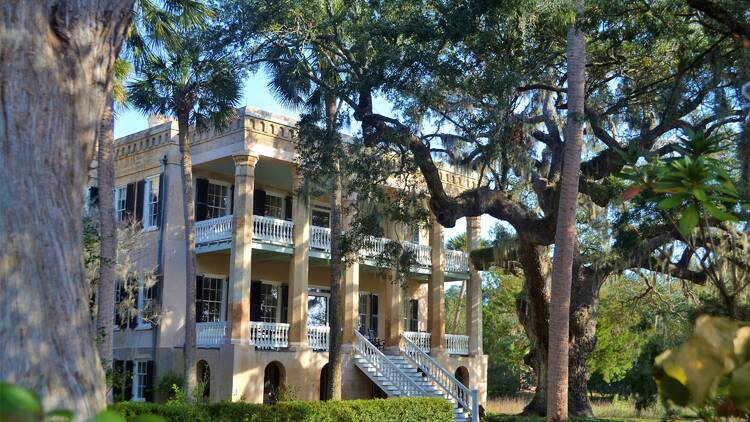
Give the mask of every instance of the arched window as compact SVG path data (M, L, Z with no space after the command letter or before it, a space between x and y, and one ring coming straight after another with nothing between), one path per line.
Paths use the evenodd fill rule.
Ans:
M284 374L284 369L282 364L276 361L274 361L267 365L264 372L264 387L263 400L264 404L276 404L279 391L283 384Z

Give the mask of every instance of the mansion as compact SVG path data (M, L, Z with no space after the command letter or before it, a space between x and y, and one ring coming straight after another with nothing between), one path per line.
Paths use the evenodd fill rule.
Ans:
M298 400L324 400L328 371L330 275L329 198L306 197L296 188L301 182L295 163L295 121L251 108L241 108L229 128L190 133L194 181L197 312L198 376L207 382L205 394L212 400L242 400L254 403L273 402L282 388ZM343 312L342 381L343 399L401 396L432 396L448 398L455 406L456 420L479 420L479 407L486 399L487 358L482 351L481 283L465 252L446 250L443 228L433 220L426 228L414 229L383 220L384 238L371 238L342 276L340 296ZM170 372L182 374L186 300L185 289L186 246L177 123L149 120L149 128L115 141L116 176L115 209L119 220L133 219L141 225L143 245L134 256L139 266L157 269L159 283L137 289L138 317L126 322L118 317L114 337L115 366L130 369L133 375L123 394L134 400L153 400L155 380ZM446 333L443 283L466 280L466 335ZM386 278L377 256L394 240L411 252L415 262L405 285ZM477 184L471 176L443 165L440 175L448 193L455 193ZM479 246L479 218L467 218L467 241L470 248ZM158 324L148 320L145 309L156 309Z

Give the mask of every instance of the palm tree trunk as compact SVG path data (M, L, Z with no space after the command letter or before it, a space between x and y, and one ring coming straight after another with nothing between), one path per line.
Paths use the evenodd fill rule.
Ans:
M565 142L564 160L556 230L549 315L549 345L548 368L547 409L547 421L567 421L568 410L569 317L573 259L576 246L576 229L575 225L584 109L585 67L585 43L583 33L574 23L568 30L567 50L568 68L568 111ZM583 18L583 0L576 0L576 20Z
M460 291L456 302L456 306L451 326L451 333L457 333L457 328L461 312L461 308L462 300L465 294L466 282L464 279L462 282Z
M183 214L185 223L186 259L186 301L185 324L185 337L183 353L184 361L185 394L188 400L193 400L193 392L197 385L196 338L196 266L195 243L194 210L193 187L192 165L189 141L189 131L188 116L184 113L178 113L179 145L181 156L181 168L183 195Z
M111 85L113 66L129 20L132 1L74 1L3 2L0 6L0 65L0 178L0 202L5 207L0 214L0 337L0 379L31 389L40 397L45 410L60 408L73 409L78 421L90 418L106 405L104 375L97 357L82 256L82 217L87 174L93 156L97 130Z
M110 95L102 117L97 155L97 180L99 192L99 221L101 238L100 247L100 261L97 300L97 332L99 336L98 349L100 359L105 370L110 369L113 361L113 338L115 275L115 268L117 257L117 237L113 193L115 177L114 164L114 139L113 102ZM107 402L112 403L111 388L107 390Z
M330 341L329 360L330 375L327 386L328 396L333 400L342 400L342 368L341 351L343 332L343 314L341 297L342 293L341 284L343 260L341 247L342 225L342 188L339 159L333 156L333 165L331 177L331 245L330 276L331 293L330 298L330 329L331 337ZM336 142L336 126L335 121L337 109L335 98L329 94L325 98L327 135L329 142Z

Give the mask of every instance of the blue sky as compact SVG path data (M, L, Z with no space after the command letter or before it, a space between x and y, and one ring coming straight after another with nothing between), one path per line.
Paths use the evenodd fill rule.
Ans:
M275 113L289 116L295 118L299 117L298 111L284 107L273 96L267 86L268 80L266 74L261 71L249 77L245 82L242 105L256 108ZM118 111L116 115L114 133L115 139L147 128L147 117L132 109ZM465 219L461 219L457 222L456 226L445 230L445 238L450 239L466 230ZM481 219L483 237L489 238L489 232L497 220L485 214ZM389 105L386 101L375 99L374 104L377 112L385 114L392 114Z

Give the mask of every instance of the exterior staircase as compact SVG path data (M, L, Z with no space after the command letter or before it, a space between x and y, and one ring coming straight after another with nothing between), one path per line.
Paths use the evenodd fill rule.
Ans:
M385 392L388 397L439 397L447 400L454 405L454 421L479 422L478 410L477 391L469 389L459 382L446 370L424 352L415 344L404 337L406 346L399 355L385 355L357 331L357 340L355 358L355 365L367 375L369 379Z

